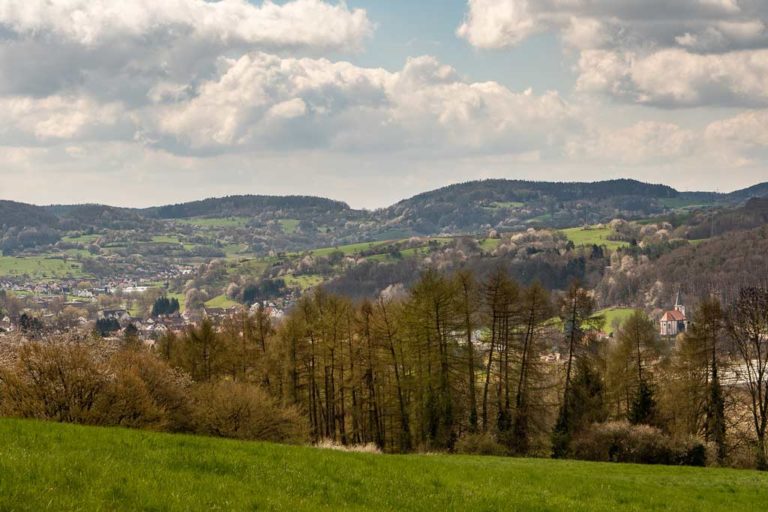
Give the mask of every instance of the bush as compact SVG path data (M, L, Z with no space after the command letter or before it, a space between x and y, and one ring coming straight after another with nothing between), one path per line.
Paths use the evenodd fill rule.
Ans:
M51 344L27 343L18 347L15 364L9 368L4 368L0 374L0 412L4 415L51 420L64 422L87 423L92 422L92 412L96 404L97 398L107 384L103 364L94 357L90 348L86 345L62 343Z
M257 386L227 381L221 381L216 383L202 384L194 389L192 395L193 399L192 424L194 431L201 434L241 439L289 443L300 443L307 440L307 427L305 421L297 409L280 407L266 392Z
M456 453L471 455L502 456L507 454L506 448L497 442L495 438L489 434L468 434L463 435L458 441L455 446Z
M186 376L174 370L166 363L150 353L140 350L125 350L116 354L110 359L108 367L110 374L108 384L99 398L96 409L97 413L96 418L101 424L170 431L182 431L189 430L190 404L186 394L190 383Z
M0 370L0 414L4 415L67 422L109 426L121 426L159 430L182 430L188 411L184 379L165 363L149 353L136 350L127 350L111 353L96 345L55 340L48 343L25 343L16 350L14 364Z
M607 422L593 425L576 436L572 442L570 456L577 459L610 462L623 462L649 464L663 464L703 466L706 462L706 450L702 442L692 439L676 443L659 429L646 425L631 425L626 422Z

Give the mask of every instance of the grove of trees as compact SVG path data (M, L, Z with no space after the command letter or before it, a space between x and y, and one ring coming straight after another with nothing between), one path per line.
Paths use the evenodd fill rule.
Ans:
M710 294L699 302L686 333L675 340L659 338L656 323L640 310L632 314L610 338L603 334L605 320L597 315L594 294L575 282L564 292L552 293L538 283L521 285L500 268L480 280L469 269L448 273L427 269L410 288L390 287L374 300L354 300L318 288L304 295L278 324L264 307L243 311L216 324L206 319L185 331L164 336L149 350L127 335L124 347L105 356L96 350L78 352L73 348L86 342L43 342L20 344L0 371L0 413L60 420L126 425L254 439L371 444L386 452L443 451L676 464L713 464L766 467L766 432L768 425L768 288L745 288L725 302ZM63 391L57 376L70 374L83 389L74 397ZM172 410L160 388L178 399ZM117 416L105 403L119 404L123 412ZM78 400L93 395L87 412ZM141 404L135 400L136 389L144 390ZM85 377L96 383L92 391Z

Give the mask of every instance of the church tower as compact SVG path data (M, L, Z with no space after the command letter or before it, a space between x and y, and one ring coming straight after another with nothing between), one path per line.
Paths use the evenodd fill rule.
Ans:
M674 310L677 311L681 312L684 317L686 316L685 306L682 304L680 291L678 290L674 307Z

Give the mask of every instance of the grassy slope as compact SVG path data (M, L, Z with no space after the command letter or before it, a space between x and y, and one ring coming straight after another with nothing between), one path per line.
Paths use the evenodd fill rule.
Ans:
M205 306L212 308L228 308L239 304L235 301L230 299L223 294L213 298L205 303Z
M245 510L521 510L532 511L557 510L757 510L768 501L768 474L733 470L597 464L583 462L454 456L389 456L341 453L316 449L110 429L0 419L0 510Z
M40 256L24 257L0 256L0 276L21 276L26 275L36 279L70 277L78 277L83 275L80 263L73 261L65 261L61 259L48 258Z
M611 228L595 228L585 229L580 227L561 230L566 236L566 237L573 242L575 246L592 245L605 246L612 250L629 245L627 242L608 240L608 236L612 234Z
M635 310L631 308L619 308L615 307L613 308L608 308L600 311L596 314L603 315L605 319L604 332L611 334L614 332L614 324L618 322L619 328L623 322L632 315Z

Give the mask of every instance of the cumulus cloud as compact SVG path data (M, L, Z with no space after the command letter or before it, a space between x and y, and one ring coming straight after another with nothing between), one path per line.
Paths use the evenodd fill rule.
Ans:
M355 66L349 63L307 58L285 58L263 53L252 53L220 64L221 74L200 86L199 94L190 100L154 109L146 126L153 139L191 150L219 151L239 147L283 147L296 148L319 147L336 150L432 148L443 150L507 151L511 153L548 148L575 123L572 110L555 92L534 95L531 91L515 92L495 82L473 83L462 80L453 68L441 64L433 57L411 58L399 72Z
M730 118L719 120L709 124L706 129L705 133L707 140L717 142L725 141L749 148L754 148L759 147L768 148L768 110L755 110L742 113Z
M259 50L274 52L320 54L330 51L358 51L373 33L373 26L365 11L320 0L293 0L279 4L267 0L259 6L244 0L135 0L120 2L109 0L4 0L0 5L0 93L50 95L66 90L81 89L103 96L117 97L137 103L158 92L154 89L160 80L173 84L193 84L214 74L216 60L222 55Z
M333 5L320 0L293 0L281 5L268 1L259 6L244 0L221 0L214 2L203 0L134 0L130 2L116 2L109 0L5 0L0 7L0 25L20 38L48 39L52 36L58 40L88 47L94 47L118 41L145 39L149 36L162 37L169 41L195 38L217 45L233 45L244 44L275 48L296 47L307 47L315 49L357 49L371 33L373 27L362 9L349 10L344 4Z
M768 105L768 49L749 51L744 50L720 54L701 55L678 49L664 49L645 56L632 52L623 53L605 50L589 50L582 52L578 65L579 75L576 88L583 91L608 93L614 96L636 102L664 106L731 105L758 106Z
M114 103L101 104L86 97L68 96L52 96L41 99L28 97L0 97L0 111L4 113L3 122L0 126L0 144L41 145L53 144L63 141L86 138L95 139L102 138L106 130L122 130L124 136L131 133L129 128L125 126L126 119L121 105Z
M618 129L598 129L589 134L572 139L567 146L569 156L579 159L635 165L674 161L691 155L699 140L696 134L675 124L650 121L642 121L630 126Z
M578 86L581 91L602 93L624 101L674 107L708 105L768 105L768 3L758 0L645 0L641 2L634 0L469 0L466 18L457 33L479 48L514 47L539 32L553 32L560 35L566 48L577 53Z

